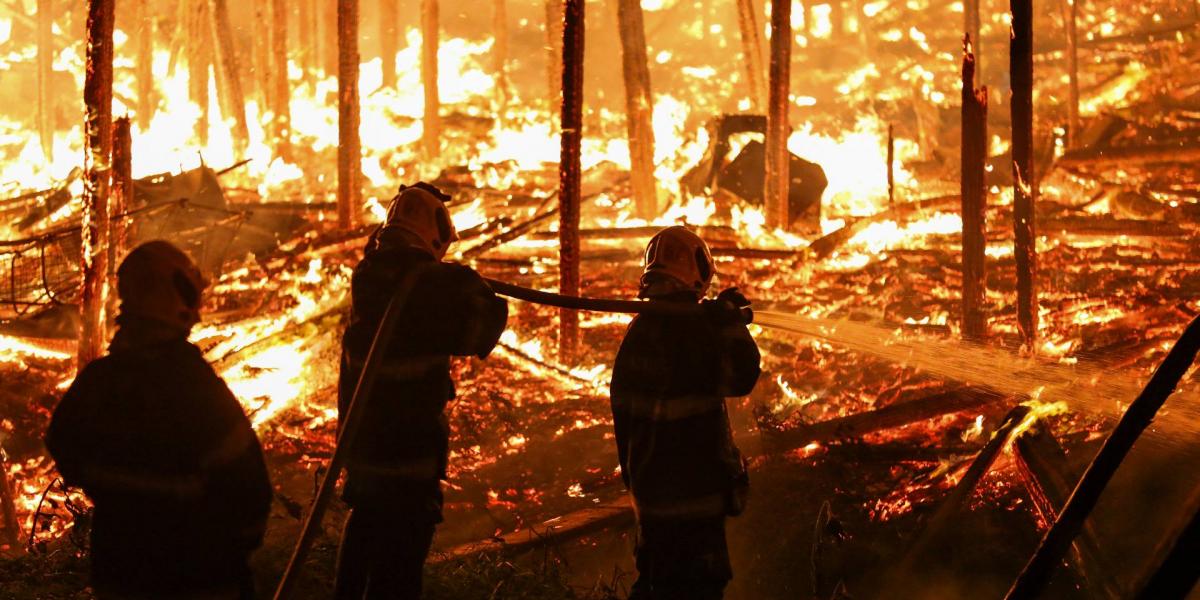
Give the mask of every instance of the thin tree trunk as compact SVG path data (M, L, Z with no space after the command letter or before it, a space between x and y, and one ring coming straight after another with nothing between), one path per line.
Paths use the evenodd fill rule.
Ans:
M559 229L560 251L560 294L578 297L580 290L580 252L579 229L581 193L581 158L585 15L585 0L564 0L562 51L562 80L560 186L560 225ZM560 362L569 365L573 363L578 351L579 336L578 313L572 310L560 309L559 351Z
M769 100L765 148L766 154L765 207L769 226L786 229L790 226L788 199L789 187L789 154L786 143L790 132L788 108L789 104L791 47L792 41L791 18L791 0L772 0L771 21L771 55L769 87Z
M964 12L964 31L966 35L969 35L973 45L975 60L975 69L981 84L983 79L982 75L981 44L981 22L980 0L963 0Z
M137 117L140 130L145 131L149 126L156 105L154 82L153 63L154 22L150 12L149 0L135 0L135 13L137 37L136 79L137 89Z
M986 87L975 89L975 57L970 46L971 38L966 37L962 74L961 149L962 242L963 281L962 286L962 334L965 339L978 340L987 337L985 252L986 244L986 204L987 192L986 181L988 92Z
M398 23L399 17L397 0L379 0L380 26L379 30L382 67L382 87L393 88L397 85L396 57L398 52Z
M761 30L759 26L758 11L759 3L755 0L737 0L738 18L742 44L743 62L751 97L755 109L763 110L767 103L767 93L764 79L766 71L762 49Z
M272 110L274 106L274 91L272 73L272 29L273 29L271 0L252 0L254 13L253 27L254 31L250 55L252 88L257 94L259 99L260 113Z
M245 97L243 93L238 54L232 33L226 0L210 0L209 7L216 52L216 64L223 77L218 79L224 83L222 92L226 109L235 120L234 139L239 153L244 152L249 139Z
M198 138L202 147L207 146L210 121L209 106L210 102L209 89L212 37L209 22L207 3L202 2L191 5L184 0L186 6L190 7L189 20L188 60L189 78L189 93L191 101L199 107L200 115L196 125Z
M114 289L117 266L125 254L128 241L128 220L120 215L125 214L133 204L134 182L132 174L132 151L131 124L127 116L116 120L113 127L112 174L112 193L110 197L110 235L108 257L110 289ZM111 298L108 304L110 315L115 315L116 303Z
M53 15L50 0L37 0L37 122L40 141L45 159L48 164L53 162L53 144L54 125L53 121L54 105L54 95L51 89L53 70L54 41L52 33Z
M421 0L422 44L421 71L424 91L423 148L428 158L436 158L440 153L441 139L440 99L438 76L438 53L440 38L439 0Z
M563 38L564 0L545 0L546 23L545 32L547 56L547 73L548 97L552 117L558 117L557 113L561 109L563 86L562 78L564 66L562 62L563 56Z
M1073 148L1080 133L1081 126L1080 115L1080 90L1078 78L1078 53L1077 22L1078 0L1061 0L1061 7L1066 32L1067 44L1066 56L1069 85L1069 95L1068 102L1069 122L1067 147Z
M273 25L271 39L272 71L273 126L278 155L287 160L291 160L290 133L290 100L291 94L288 72L288 14L291 8L291 2L284 0L271 0L271 11Z
M1014 205L1015 255L1017 275L1017 311L1018 327L1024 343L1032 350L1037 336L1038 317L1036 293L1036 277L1037 267L1034 204L1037 184L1032 162L1033 146L1033 19L1032 0L1011 0L1013 38L1010 51L1010 77L1012 88L1011 110L1013 171L1014 175Z
M654 135L652 126L653 104L642 9L639 0L618 0L617 8L622 50L626 105L627 130L631 160L631 175L633 194L639 217L650 220L658 214L656 182L654 172Z
M318 13L323 26L323 34L321 38L323 50L322 55L322 63L325 77L338 73L340 68L340 34L338 17L340 12L341 0L316 0L318 4Z
M338 194L337 198L339 224L344 231L352 228L357 220L356 216L361 202L361 148L359 136L360 112L358 86L359 70L358 31L359 11L358 0L337 0L337 22L339 57L338 79L339 101Z
M303 81L312 84L316 80L313 76L314 49L317 42L317 37L315 33L315 21L313 13L313 0L298 0L298 22L296 39L297 47L296 59L301 70Z
M510 94L510 88L508 68L509 48L509 33L507 7L507 0L493 0L493 33L494 37L493 58L493 68L496 78L497 115L502 121L507 111Z
M82 253L81 326L77 354L77 368L81 369L102 354L106 339L103 313L107 288L108 199L112 140L112 102L113 34L115 11L114 0L89 0L88 6L86 60L84 99L86 110L85 137L85 161L86 183L84 188L82 222Z

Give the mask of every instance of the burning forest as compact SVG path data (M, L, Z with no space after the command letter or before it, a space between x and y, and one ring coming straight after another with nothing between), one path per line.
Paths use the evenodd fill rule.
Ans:
M123 420L124 400L74 420L79 432L110 427L99 439L129 439L198 388L163 350L139 366L119 353L157 334L137 308L136 286L170 282L184 306L180 340L204 381L222 381L258 442L269 487L244 586L227 597L346 598L352 530L403 531L381 545L406 547L432 535L423 573L425 598L700 598L699 587L672 597L665 564L711 543L689 522L654 517L652 487L681 506L682 485L644 476L668 427L714 417L741 467L716 522L732 574L717 576L725 598L1196 598L1200 538L1200 387L1193 370L1200 328L1200 3L1182 0L727 0L248 0L0 0L0 547L0 598L178 597L163 593L115 594L101 571L155 545L203 510L178 511L180 488L123 516L137 532L118 535L86 461L112 458L105 446L67 428L65 413L116 365L135 364L104 390L153 386L144 415ZM749 387L723 387L712 415L671 397L643 409L630 375L644 363L682 364L709 351L708 332L736 330L758 352ZM432 486L439 521L407 522L412 484L367 493L362 436L413 446L426 430L446 438ZM452 392L430 413L390 431L379 403L417 401L411 363L429 353ZM369 304L370 266L421 247L424 261ZM677 335L692 341L632 359L638 326L700 322ZM215 412L201 408L159 439L165 449L199 439ZM655 287L685 281L670 261L678 247L702 281L685 303ZM670 384L691 389L733 368L725 355L711 368L674 369ZM166 246L147 273L174 259L173 276L136 285L139 255ZM448 330L495 330L488 344L441 348ZM440 295L473 285L486 297L464 312ZM154 559L197 577L204 569L183 551ZM213 510L237 513L238 495L223 491ZM456 274L430 288L419 280L428 272Z

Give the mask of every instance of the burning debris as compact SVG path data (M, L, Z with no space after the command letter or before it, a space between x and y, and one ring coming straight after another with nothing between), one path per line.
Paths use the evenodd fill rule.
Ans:
M583 597L623 596L634 515L613 448L612 367L632 312L662 310L636 297L646 241L664 228L682 224L708 242L718 290L736 287L750 300L763 373L749 396L727 403L732 439L745 453L752 493L744 515L729 526L730 598L814 597L1185 597L1195 581L1194 549L1200 392L1189 372L1200 305L1200 190L1195 5L1181 2L797 2L620 1L609 12L583 2L493 2L483 11L426 0L408 16L396 1L90 2L59 12L46 0L0 3L0 105L32 110L0 112L0 576L18 597L67 597L77 593L15 576L87 552L92 502L65 482L41 443L52 413L81 365L104 353L114 329L116 268L131 248L163 238L187 251L210 282L200 323L188 337L234 394L262 445L275 492L264 545L253 564L262 590L277 585L298 537L314 545L294 596L328 597L334 532L312 517L339 479L338 388L354 271L400 184L429 181L442 190L457 239L444 258L476 269L509 302L509 320L489 358L455 358L447 367L458 393L447 405L446 523L438 528L431 569L550 546L565 566L561 588ZM428 593L463 597L433 580ZM331 500L327 525L346 510Z

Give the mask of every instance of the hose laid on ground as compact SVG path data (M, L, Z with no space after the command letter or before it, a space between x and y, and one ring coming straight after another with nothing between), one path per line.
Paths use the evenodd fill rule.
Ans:
M704 315L704 307L698 304L657 301L621 300L569 296L527 288L491 279L484 279L495 293L524 301L567 309L617 313L648 314L663 316L679 316L692 317ZM742 308L743 313L747 318L745 322L749 323L752 315L749 308Z

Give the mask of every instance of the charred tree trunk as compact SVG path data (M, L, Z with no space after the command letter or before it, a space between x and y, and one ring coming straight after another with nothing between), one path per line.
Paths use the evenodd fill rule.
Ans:
M557 117L556 113L561 109L563 87L562 75L564 67L563 62L564 8L563 3L567 0L545 0L546 25L545 29L547 56L547 74L548 96L552 117Z
M360 112L358 85L359 75L358 29L359 21L359 11L358 0L337 0L337 23L339 56L338 71L339 122L338 175L338 190L337 197L339 226L345 230L352 228L357 220L356 215L359 209L361 193L361 150L359 134Z
M976 71L981 71L982 66L982 62L980 58L981 52L981 24L982 20L980 8L980 0L963 0L964 12L964 33L969 36L973 46L973 53L975 57ZM982 79L982 73L979 78Z
M136 10L135 14L137 37L136 79L137 89L137 117L140 130L144 131L148 129L156 105L154 82L153 63L154 22L150 11L149 0L136 0L135 6Z
M577 297L580 292L580 249L579 232L581 189L581 158L585 15L585 0L565 0L563 17L562 62L561 149L560 172L560 294ZM563 364L572 364L577 354L579 337L578 312L562 308L560 312L559 357Z
M962 334L965 339L978 340L987 337L986 294L986 276L985 267L987 191L985 178L988 149L987 126L988 96L987 88L975 89L975 57L971 45L972 39L968 36L965 41L962 82L961 194L962 200L962 264L963 272L962 295Z
M323 27L321 36L322 46L322 63L325 77L339 73L340 65L340 38L339 20L340 8L342 0L316 0L318 4L318 14Z
M132 173L132 147L131 124L128 117L116 119L113 129L112 169L113 169L110 209L109 271L109 280L115 284L116 267L125 253L128 241L128 220L123 216L133 204L134 184Z
M381 86L385 88L395 88L397 83L396 58L398 51L398 30L397 26L399 18L398 7L398 0L379 0L380 26L379 30L382 66L382 81Z
M497 113L499 119L503 120L506 113L510 95L510 87L508 71L509 39L509 34L507 8L507 0L493 0L493 22L492 26L494 38L493 59L493 69L496 75Z
M77 369L81 369L102 354L106 339L103 313L107 288L108 199L112 140L112 102L113 34L115 11L114 0L90 0L88 4L86 69L84 91L84 101L86 109L85 138L85 163L86 181L83 198L82 226L82 272L80 337L77 352Z
M271 38L272 72L273 127L276 142L277 154L287 160L291 160L290 131L290 91L288 61L288 14L292 4L286 0L271 0L272 32Z
M54 95L51 89L54 42L52 31L52 15L51 0L38 0L37 5L37 106L37 124L40 141L46 163L53 163L53 140L54 126L53 117Z
M1060 0L1067 41L1066 59L1069 84L1068 110L1069 116L1067 146L1072 149L1081 130L1080 113L1080 89L1078 79L1078 61L1077 14L1078 0Z
M185 6L190 6L188 55L189 83L189 98L200 107L200 116L197 122L197 133L201 146L207 146L209 127L209 106L210 102L209 89L212 37L209 22L207 2L190 5L185 2Z
M792 38L791 21L791 0L772 0L771 21L771 52L769 86L769 101L765 144L766 158L765 204L768 226L787 229L790 224L788 197L790 182L787 141L790 131L789 112L790 67Z
M440 101L438 75L438 54L440 30L439 0L422 0L422 13L421 17L422 29L422 50L421 71L424 91L423 142L424 151L428 158L436 158L440 151L441 139Z
M743 51L743 64L746 75L746 82L750 89L750 95L756 110L763 110L767 102L767 94L764 79L766 71L762 50L761 32L758 19L758 3L754 0L737 0L738 17Z
M1034 204L1037 186L1033 165L1033 19L1032 0L1011 0L1012 20L1012 39L1010 51L1010 76L1012 88L1011 110L1012 130L1012 150L1014 182L1014 207L1015 255L1017 274L1017 313L1018 327L1024 343L1032 350L1037 336L1038 318L1036 291L1037 266Z
M886 171L889 207L895 205L895 146L894 125L889 123L886 153L887 159Z
M640 0L619 0L617 7L622 50L626 103L627 129L631 159L631 179L634 199L639 217L649 220L657 216L657 188L654 173L654 135L652 126L653 104L642 10Z
M209 6L216 52L216 64L223 76L218 79L224 83L222 96L227 110L235 120L234 139L240 153L245 151L249 138L245 98L242 87L238 54L232 33L227 2L226 0L210 0Z

